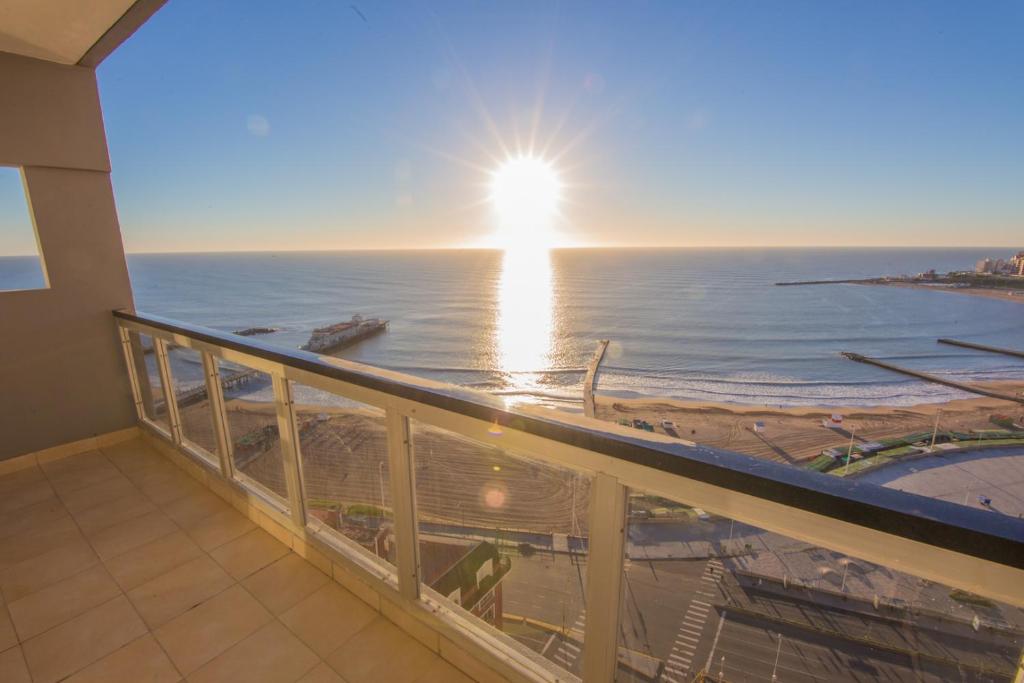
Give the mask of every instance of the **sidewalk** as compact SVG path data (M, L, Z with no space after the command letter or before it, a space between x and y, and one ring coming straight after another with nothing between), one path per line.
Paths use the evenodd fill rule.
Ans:
M992 672L1012 677L1015 671L1020 650L1020 634L988 628L976 633L970 625L925 614L911 614L884 606L876 612L872 604L801 586L787 588L773 579L739 574L720 583L730 613L736 612L906 655L926 658L952 666L968 667L977 671Z

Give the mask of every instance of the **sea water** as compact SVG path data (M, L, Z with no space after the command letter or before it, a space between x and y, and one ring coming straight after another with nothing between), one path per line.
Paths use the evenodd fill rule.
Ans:
M599 380L599 393L627 397L654 396L763 405L909 405L963 396L960 392L846 360L838 352L850 351L964 381L1024 379L1024 360L936 344L940 336L1024 349L1024 304L944 292L861 285L774 286L777 281L859 278L893 274L970 269L977 259L1010 249L580 249L521 254L485 250L129 255L128 262L138 310L228 331L256 326L281 328L261 339L294 350L306 341L312 329L360 315L389 319L389 330L337 353L340 357L434 379L470 386L517 400L578 405L585 368L599 338L611 340ZM17 287L19 269L0 259L0 290Z

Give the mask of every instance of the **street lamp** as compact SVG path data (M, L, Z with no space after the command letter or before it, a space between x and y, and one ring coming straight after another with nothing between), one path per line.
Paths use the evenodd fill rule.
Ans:
M843 475L846 476L848 473L849 466L852 455L852 449L854 445L855 427L851 426L851 435L849 444L847 457Z
M841 589L841 593L845 593L845 584L848 570L851 560L848 558L839 559L839 563L844 566L844 571L842 576Z
M772 683L776 683L777 679L777 675L776 675L781 649L781 645L783 637L782 632L778 633L778 640L777 651L775 661L773 667L771 679Z
M929 451L934 451L937 435L937 430L939 422L939 418L941 413L941 409L937 409L936 411L932 437L930 446Z

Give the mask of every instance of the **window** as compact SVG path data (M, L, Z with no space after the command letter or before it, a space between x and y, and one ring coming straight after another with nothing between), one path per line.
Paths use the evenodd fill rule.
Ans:
M20 169L0 166L0 291L41 289L49 287L31 215L27 194Z

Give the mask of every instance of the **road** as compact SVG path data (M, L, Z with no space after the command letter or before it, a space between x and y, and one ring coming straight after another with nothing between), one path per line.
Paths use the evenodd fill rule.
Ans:
M864 644L855 639L868 635L904 646L945 657L950 661L979 661L969 642L933 637L884 620L852 614L784 596L753 593L739 600L739 587L717 559L696 561L629 562L626 569L624 614L620 644L627 659L631 651L649 656L635 659L665 663L656 681L671 683L689 681L709 664L712 675L724 666L727 681L770 681L777 651L779 656L778 681L913 681L927 683L942 681L1007 681L927 657L916 657ZM514 559L512 570L503 585L506 614L515 614L581 632L586 624L582 590L586 567L564 555L547 554ZM579 676L583 654L579 642L549 634L531 634L519 640ZM618 680L634 683L653 680L623 667ZM751 615L735 605L761 610L772 617ZM850 634L847 639L833 633Z

